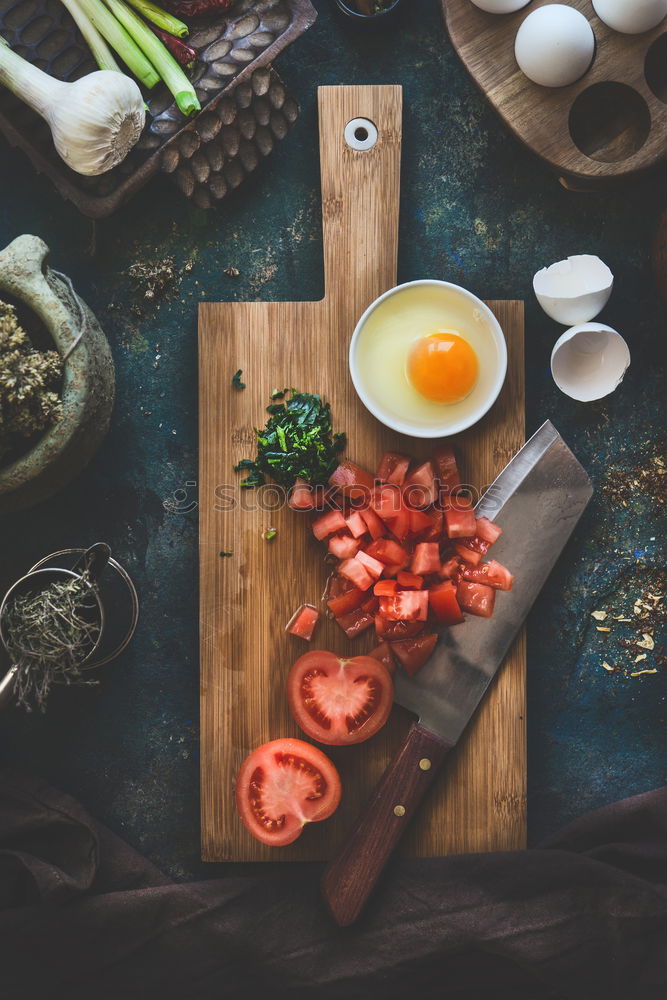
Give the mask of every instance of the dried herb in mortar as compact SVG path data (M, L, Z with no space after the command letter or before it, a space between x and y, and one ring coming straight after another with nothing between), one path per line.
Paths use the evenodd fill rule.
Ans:
M94 647L100 633L97 605L85 576L54 582L39 592L16 596L4 610L2 626L12 665L16 668L15 691L18 704L30 713L34 705L44 713L51 686L55 683L74 685L96 685L98 681L84 680L81 666Z
M54 350L43 352L34 349L26 333L19 324L14 307L0 300L0 460L35 435L48 429L62 417L62 405L58 392L63 372L63 363L59 354Z

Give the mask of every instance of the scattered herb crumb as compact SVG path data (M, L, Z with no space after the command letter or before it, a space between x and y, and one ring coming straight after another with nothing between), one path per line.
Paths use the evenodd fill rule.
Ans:
M233 551L220 551L219 554L220 557L232 557L233 555Z
M277 529L273 528L268 528L264 533L264 538L266 541L270 541L274 539L277 535Z
M287 392L288 392L288 388L280 390L278 389L274 389L271 394L271 400L283 399Z
M243 372L240 368L232 377L231 382L235 389L241 390L246 388L246 385L241 379Z

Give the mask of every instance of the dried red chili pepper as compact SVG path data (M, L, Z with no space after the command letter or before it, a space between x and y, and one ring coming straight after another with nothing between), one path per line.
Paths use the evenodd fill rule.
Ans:
M153 32L162 42L168 50L180 65L185 67L189 66L197 59L197 51L180 39L161 29L154 25L148 24Z
M165 0L165 6L174 14L185 19L208 15L212 15L226 11L233 5L233 0Z

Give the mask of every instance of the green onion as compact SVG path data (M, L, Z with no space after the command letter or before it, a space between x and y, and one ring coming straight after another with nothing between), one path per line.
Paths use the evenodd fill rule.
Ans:
M201 107L192 84L176 61L161 42L134 11L122 0L105 0L107 7L129 33L137 44L155 67L173 96L180 111L187 116L199 111Z
M187 25L173 15L167 12L149 0L127 0L127 2L139 12L144 18L158 27L179 38L186 38L189 34L189 29Z
M108 45L85 11L80 6L78 0L61 0L75 22L88 46L100 70L121 71Z
M94 26L121 58L136 78L145 86L150 89L159 82L160 76L144 53L124 28L110 12L101 0L78 0L79 7L87 16Z

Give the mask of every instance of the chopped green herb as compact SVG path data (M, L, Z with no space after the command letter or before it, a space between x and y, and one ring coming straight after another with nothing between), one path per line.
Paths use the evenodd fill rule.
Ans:
M300 393L292 389L292 397L284 404L277 404L266 407L271 414L263 431L255 429L257 440L257 455L254 461L244 460L235 468L251 470L251 474L240 484L243 489L265 484L264 474L269 474L275 481L287 487L292 486L297 478L303 478L313 486L326 483L337 463L339 454L345 446L346 440L344 433L332 434L330 405L323 403L320 394Z
M237 472L247 470L255 470L256 466L254 461L246 459L242 459L238 464L234 466L234 471Z
M220 557L229 557L233 556L233 551L220 551L219 554Z
M281 399L285 396L289 389L287 388L281 390L277 389L274 389L271 394L271 400Z
M237 389L243 389L247 386L241 379L242 374L243 374L242 370L238 370L233 376L231 381L233 386Z
M264 536L264 540L270 541L274 539L277 535L277 529L274 528L270 528L265 531Z

